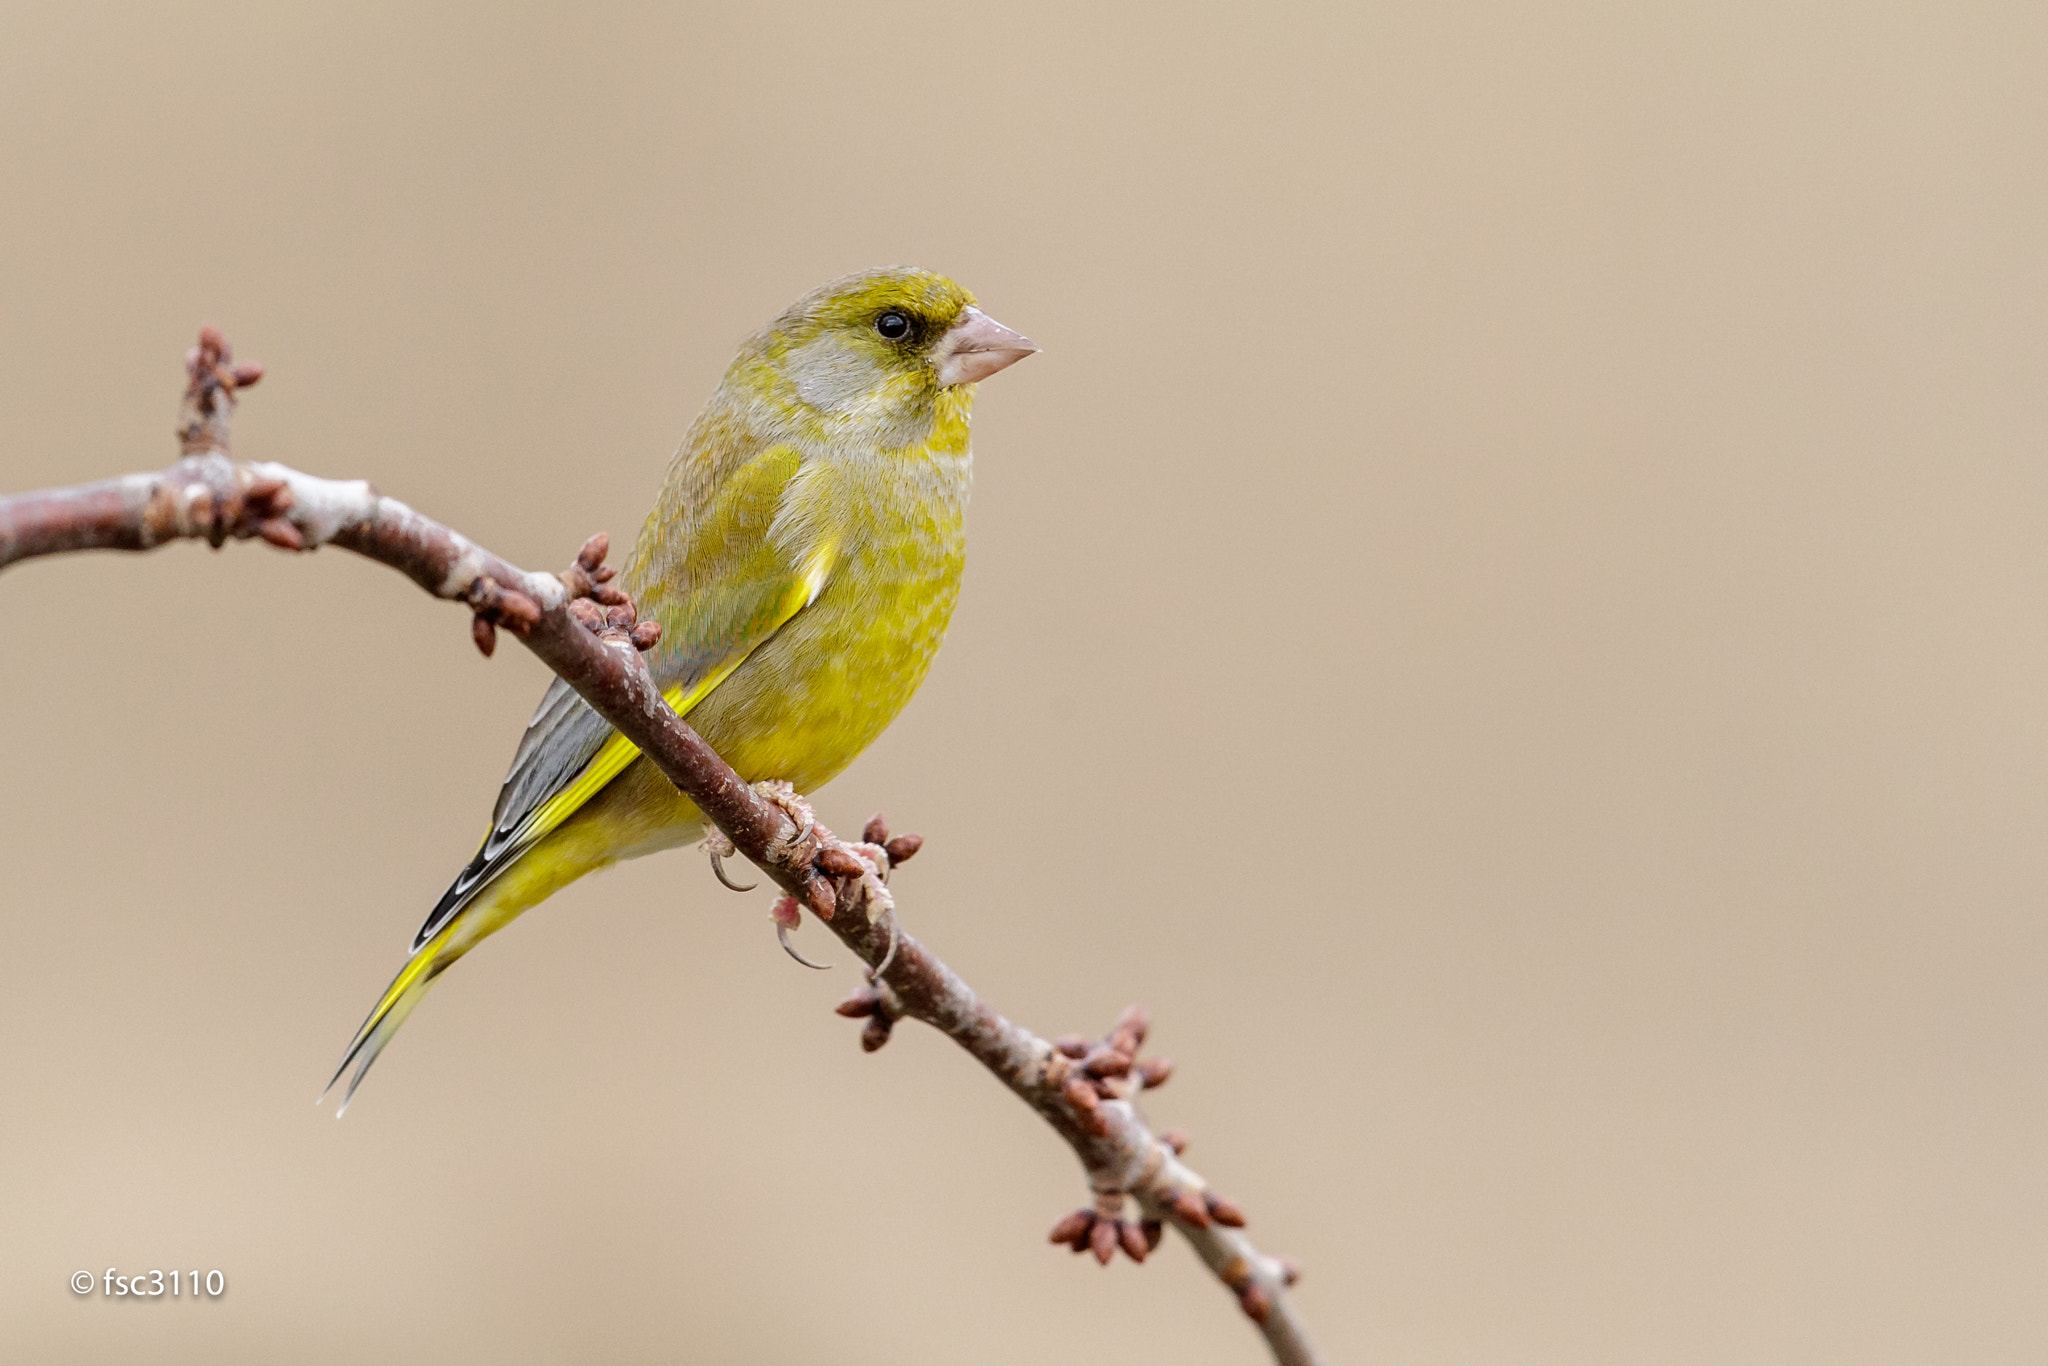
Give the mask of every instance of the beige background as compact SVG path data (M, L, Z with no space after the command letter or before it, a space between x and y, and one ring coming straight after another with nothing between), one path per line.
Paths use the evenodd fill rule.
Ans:
M1334 1362L2038 1362L2048 1355L2048 608L2046 20L2041 6L843 6L94 6L12 0L0 14L0 483L36 487L166 462L181 348L210 319L272 368L240 422L241 452L373 480L529 564L557 564L593 529L626 536L734 342L817 281L874 263L915 262L955 273L1046 352L984 387L970 574L954 634L922 696L820 804L842 826L881 806L930 845L899 883L908 921L1004 1009L1045 1032L1094 1028L1142 997L1181 1073L1152 1106L1273 1247L1307 1263L1300 1304ZM1042 1244L1082 1189L1073 1162L1029 1114L928 1031L866 1058L828 1007L853 981L789 965L764 916L679 853L580 884L463 964L412 1022L342 1124L308 1103L480 825L544 673L517 649L480 662L458 615L361 561L177 550L40 564L0 577L0 1352L33 1361L1257 1361L1257 1340L1185 1252L1102 1272ZM79 1301L66 1278L108 1266L223 1269L220 1303Z

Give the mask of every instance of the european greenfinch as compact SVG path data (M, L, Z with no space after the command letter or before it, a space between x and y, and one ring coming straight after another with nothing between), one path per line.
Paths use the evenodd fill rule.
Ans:
M983 313L961 285L922 270L888 269L842 279L811 292L744 344L682 443L619 579L643 617L661 623L661 638L645 657L667 701L748 781L782 780L805 792L837 775L888 726L924 679L953 612L964 560L964 512L971 480L970 413L977 383L1038 349ZM528 725L497 799L488 836L418 930L410 957L354 1037L334 1078L356 1065L340 1109L436 977L483 939L573 880L617 862L696 841L706 832L702 814L560 679L554 681Z

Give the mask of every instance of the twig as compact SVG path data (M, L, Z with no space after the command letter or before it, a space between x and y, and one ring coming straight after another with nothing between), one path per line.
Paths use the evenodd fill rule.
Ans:
M916 835L892 838L878 815L856 844L836 840L785 785L746 783L665 703L640 655L659 635L610 581L605 537L593 536L561 575L525 571L362 482L321 479L281 465L237 462L229 456L229 427L238 392L261 379L261 366L235 365L225 340L208 328L187 358L189 380L178 430L184 457L164 471L0 499L0 569L30 557L91 549L147 550L179 538L214 544L257 537L294 552L336 545L403 572L432 595L470 606L477 646L489 655L499 628L508 629L644 754L785 892L773 912L780 926L793 929L799 906L812 912L879 975L838 1008L865 1020L863 1046L880 1048L897 1018L912 1017L945 1032L1044 1118L1074 1150L1088 1177L1095 1203L1057 1224L1053 1240L1109 1261L1119 1249L1142 1262L1168 1222L1179 1228L1260 1329L1282 1366L1307 1366L1317 1360L1285 1291L1296 1275L1293 1265L1260 1253L1241 1230L1243 1216L1179 1158L1184 1139L1154 1136L1135 1103L1142 1091L1165 1083L1171 1063L1138 1057L1149 1021L1133 1006L1099 1043L1070 1037L1052 1044L991 1010L938 956L896 926L886 875L920 846ZM1123 1217L1134 1200L1139 1218Z

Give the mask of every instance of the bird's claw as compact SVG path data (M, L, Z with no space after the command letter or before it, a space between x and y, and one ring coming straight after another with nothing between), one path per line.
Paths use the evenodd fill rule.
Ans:
M814 962L804 957L789 941L787 927L778 926L777 931L778 941L788 956L801 965L814 970L829 970L831 965Z
M758 887L759 883L739 884L731 880L725 871L719 854L712 853L710 859L714 875L721 884L732 891L743 893L750 892Z
M724 870L723 859L737 855L737 848L729 837L714 827L704 842L714 875L721 884L731 890L743 893L755 890L759 884L737 884Z
M887 948L882 958L871 970L869 975L871 981L879 981L893 962L899 948L899 933L895 915L889 914L887 924L889 937Z
M777 899L771 910L771 917L775 924L779 944L790 957L803 966L818 970L829 970L831 965L813 962L799 953L789 940L789 933L801 925L801 912L794 898L785 895Z

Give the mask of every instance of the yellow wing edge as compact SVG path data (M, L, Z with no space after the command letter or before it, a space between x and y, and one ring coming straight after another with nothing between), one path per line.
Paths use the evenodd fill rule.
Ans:
M614 731L573 782L538 807L521 827L516 843L528 846L556 830L640 755L639 747ZM808 556L801 575L793 581L777 607L777 621L764 640L815 599L822 590L834 558L834 547L829 543L820 545ZM665 691L662 697L674 712L684 717L753 653L751 649L739 654L695 682L686 692L682 684Z

